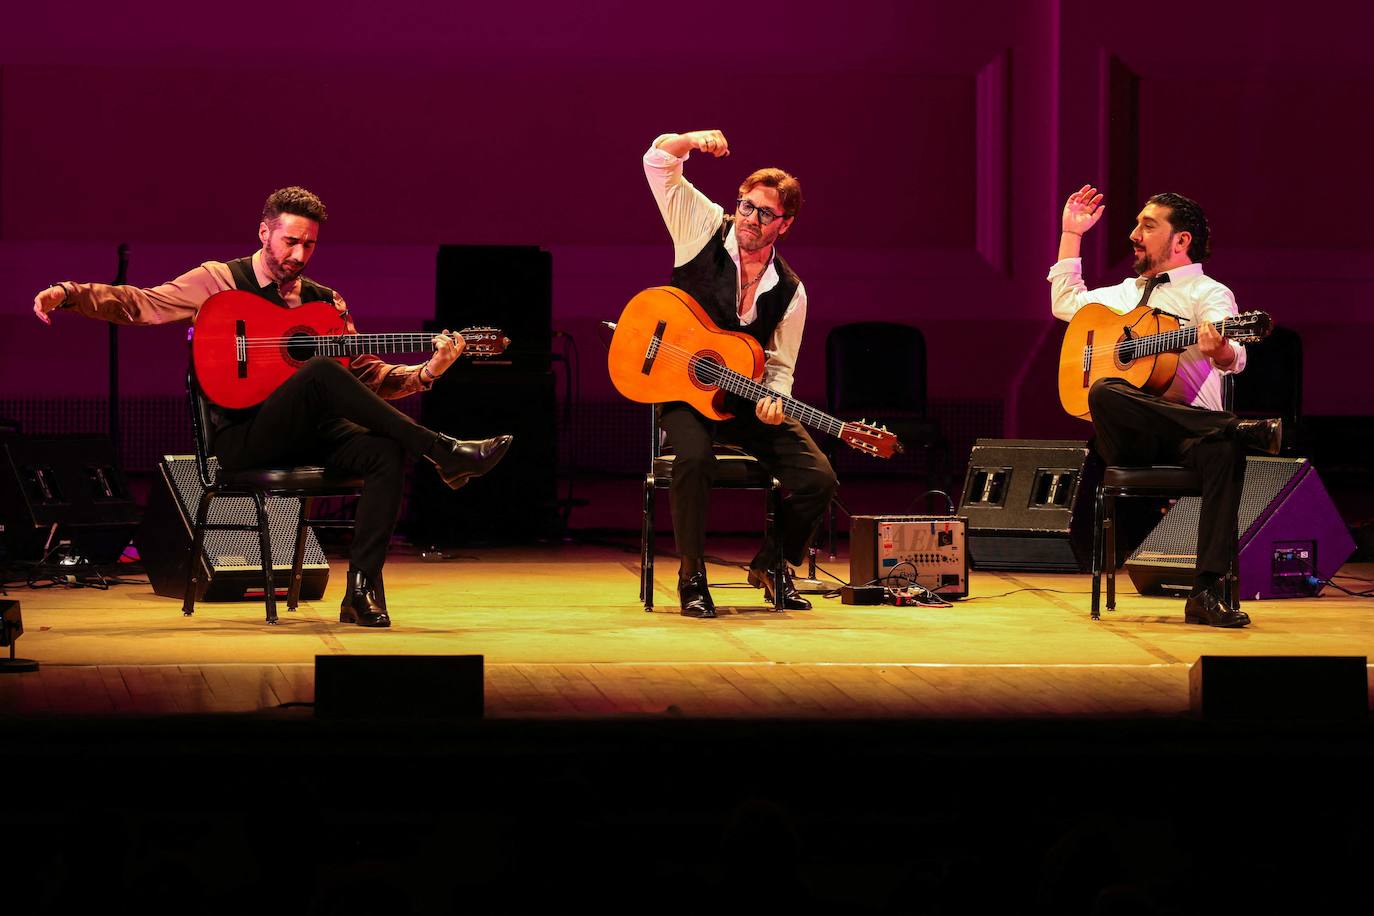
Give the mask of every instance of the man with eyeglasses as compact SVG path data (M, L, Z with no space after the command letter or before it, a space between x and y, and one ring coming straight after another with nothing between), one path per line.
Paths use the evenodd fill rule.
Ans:
M803 202L799 181L779 168L763 168L748 176L741 185L733 217L684 178L683 166L693 149L720 158L730 154L725 136L717 129L659 136L643 157L645 172L675 247L672 285L689 293L721 329L749 334L759 342L767 356L762 383L782 396L790 396L806 316L807 298L800 279L775 251L776 242L788 233ZM683 402L661 404L660 421L675 454L670 494L676 544L681 558L678 587L682 615L699 618L716 617L704 565L704 524L716 462L712 446L717 439L739 446L758 459L789 492L779 522L783 543L767 539L750 564L749 583L773 596L773 571L781 563L784 571L784 606L795 611L811 607L796 591L787 562L798 565L838 484L832 466L799 422L784 415L780 398L762 399L751 410L743 400L727 395L727 409L736 415L727 421L711 421Z

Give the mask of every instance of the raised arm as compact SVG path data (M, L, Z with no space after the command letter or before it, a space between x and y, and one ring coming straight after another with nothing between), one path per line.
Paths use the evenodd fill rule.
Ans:
M692 185L683 175L683 165L693 149L702 150L718 157L728 155L728 145L721 131L709 130L678 134L666 134L657 138L642 158L645 174L675 247L674 265L679 266L688 262L699 252L711 235L721 224L724 211Z
M1082 236L1098 222L1105 211L1102 194L1092 185L1085 185L1079 191L1070 195L1065 205L1061 219L1061 233L1058 260L1080 257Z

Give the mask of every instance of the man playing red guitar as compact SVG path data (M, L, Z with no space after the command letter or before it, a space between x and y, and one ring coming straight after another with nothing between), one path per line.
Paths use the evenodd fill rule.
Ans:
M694 149L720 158L729 154L727 140L718 129L657 137L643 159L646 175L675 247L672 285L691 294L720 329L751 334L767 352L763 384L783 395L791 396L793 373L806 316L806 296L802 283L775 250L775 243L788 232L803 201L798 180L780 169L768 168L754 172L741 184L735 215L729 216L683 177L683 164ZM660 419L675 454L670 494L676 544L681 558L678 587L682 614L705 619L716 616L704 566L704 522L716 462L711 444L720 438L753 454L790 491L778 522L784 542L766 541L750 564L749 582L772 595L772 571L781 563L799 564L838 483L829 462L799 422L785 416L779 399L761 399L754 408L733 395L726 403L734 418L714 423L681 401L662 405ZM811 605L797 593L784 564L784 606L799 611Z
M464 341L445 332L434 338L435 353L426 364L392 366L371 355L354 358L348 368L331 359L315 356L257 406L242 410L215 410L210 448L225 469L317 464L362 477L365 484L356 509L356 527L340 621L368 627L386 627L391 624L379 587L388 544L399 515L406 454L426 457L454 489L494 468L511 444L510 435L479 441L459 441L420 426L384 401L428 389L462 352ZM60 282L42 291L34 298L34 313L47 324L53 311L63 309L120 324L151 325L194 319L203 302L215 293L233 289L249 291L288 309L319 300L332 303L346 319L348 333L356 333L342 296L302 276L315 248L326 210L319 198L301 187L277 189L266 200L259 227L260 251L230 262L209 261L169 282L153 288Z
M1185 621L1221 627L1244 627L1250 622L1248 615L1225 605L1221 586L1236 548L1238 512L1244 478L1246 448L1276 455L1282 434L1278 420L1242 421L1223 409L1221 375L1244 370L1245 348L1221 336L1211 324L1238 314L1232 291L1204 274L1201 263L1210 253L1208 221L1198 203L1170 192L1151 197L1139 214L1131 236L1137 276L1115 286L1088 290L1082 278L1081 238L1105 213L1102 194L1087 184L1069 197L1063 210L1059 260L1050 270L1052 314L1067 321L1088 303L1098 303L1123 314L1144 304L1198 325L1197 342L1182 353L1173 382L1162 396L1153 396L1118 378L1103 378L1093 383L1088 395L1097 448L1109 465L1176 463L1195 469L1203 479L1194 588L1185 606Z

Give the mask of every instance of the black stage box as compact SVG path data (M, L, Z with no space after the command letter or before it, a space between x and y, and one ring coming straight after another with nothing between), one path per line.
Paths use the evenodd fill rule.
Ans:
M959 514L969 520L969 549L975 569L1050 571L1087 571L1091 569L1093 503L1102 472L1101 462L1082 440L1023 440L977 439L973 448L963 488Z
M492 326L500 328L511 342L503 360L517 368L537 373L548 370L551 364L552 334L552 258L550 253L534 246L442 245L439 249L437 260L435 320L440 329L460 330L471 326Z
M429 428L460 439L480 439L511 433L515 440L504 458L489 474L473 479L457 491L449 489L426 459L419 461L413 481L412 498L414 525L410 534L417 543L443 545L480 542L526 542L551 536L556 531L557 503L557 435L555 411L555 379L552 371L532 372L515 366L455 364L430 391L422 395L421 422Z
M150 491L148 508L134 540L155 593L163 597L184 598L194 518L204 492L194 456L164 456ZM201 557L203 590L196 601L262 600L264 582L257 531L210 531L206 532ZM288 589L300 504L299 499L270 497L266 501L276 590L284 597ZM329 580L329 565L312 529L307 528L300 599L312 601L322 598ZM212 503L208 520L213 523L256 525L257 517L250 497L220 497ZM218 464L211 458L212 474Z
M1316 596L1322 587L1311 579L1330 579L1355 551L1354 541L1311 464L1306 458L1248 457L1238 521L1240 595L1246 599ZM1196 558L1196 538L1201 499L1190 496L1177 501L1124 565L1139 593L1147 595L1172 594L1183 597L1191 590Z
M1190 668L1190 704L1193 715L1208 719L1360 723L1368 720L1368 682L1366 657L1323 656L1201 656Z
M72 553L89 562L101 564L117 562L138 524L139 513L116 457L112 441L104 436L71 435L52 437L27 437L9 434L0 439L0 542L8 559L39 561L51 535L52 544L69 541Z

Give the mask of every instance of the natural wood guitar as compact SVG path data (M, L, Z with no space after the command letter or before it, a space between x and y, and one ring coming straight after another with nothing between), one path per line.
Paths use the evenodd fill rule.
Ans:
M347 366L353 357L365 354L426 352L434 349L431 333L393 333L347 334L344 318L330 302L310 302L295 308L285 308L247 291L227 290L209 297L197 313L192 340L192 358L199 386L210 400L225 408L247 408L262 402L304 363L315 356L331 357ZM469 328L459 332L465 341L464 356L489 357L502 353L510 342L498 328Z
M1145 305L1122 315L1101 304L1093 303L1085 306L1075 314L1066 331L1061 348L1058 381L1061 404L1070 415L1090 420L1088 393L1093 383L1102 378L1121 378L1152 394L1162 394L1174 379L1181 350L1198 342L1198 325L1181 326L1180 318ZM1256 342L1268 335L1273 325L1272 319L1265 312L1251 311L1211 324L1222 336L1240 343Z
M629 301L617 322L602 322L614 332L608 353L608 369L616 389L630 400L646 403L684 401L708 418L719 420L733 416L722 408L727 391L754 403L765 398L780 398L785 415L836 437L868 455L887 458L903 450L896 436L884 428L865 422L845 422L761 385L766 355L756 340L745 333L720 330L690 294L671 286L644 290Z

